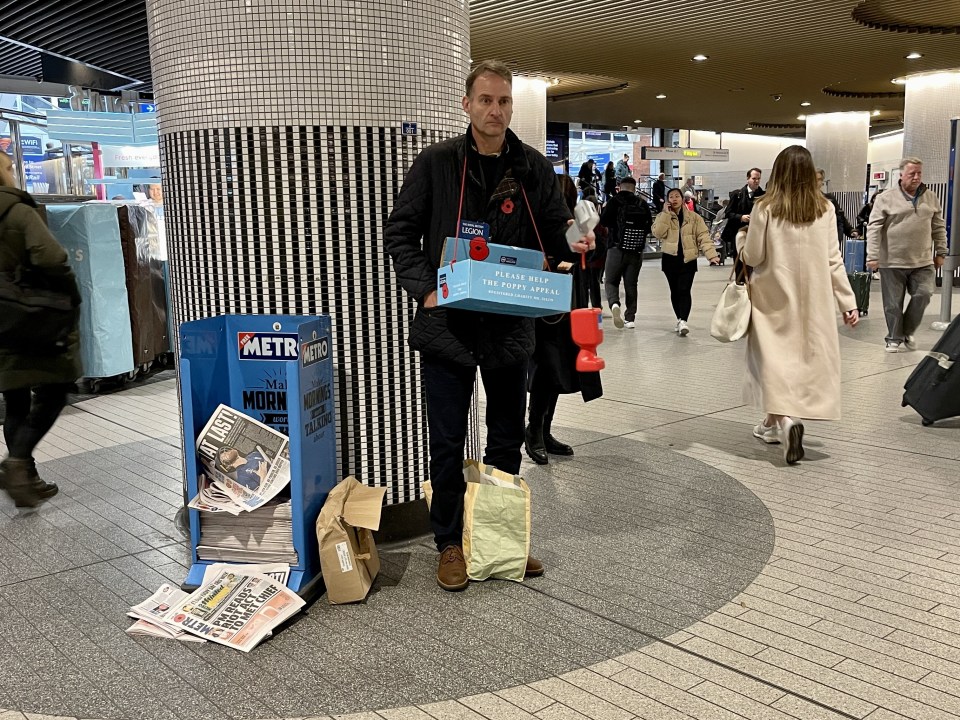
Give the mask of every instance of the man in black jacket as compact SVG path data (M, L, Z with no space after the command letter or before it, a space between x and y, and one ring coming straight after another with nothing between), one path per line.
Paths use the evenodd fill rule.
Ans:
M742 189L731 191L726 213L727 221L721 235L722 241L726 250L726 254L736 259L736 236L740 229L747 227L750 221L750 216L755 199L761 197L765 192L760 186L761 172L760 168L751 168L747 174L747 183Z
M638 282L646 239L652 225L652 218L648 204L635 194L635 179L629 176L621 180L620 190L609 202L601 215L600 224L608 229L608 247L604 273L605 294L612 313L615 328L635 328L638 295ZM618 288L623 280L626 302L626 311L622 313Z
M838 237L838 241L842 252L843 252L845 236L849 236L853 239L859 239L860 233L849 222L840 206L836 197L831 193L823 191L823 187L825 179L825 172L822 168L818 168L816 172L818 184L825 197L829 200L834 207L836 216Z
M488 223L491 242L540 250L540 240L547 255L576 258L572 251L584 253L594 244L593 232L569 247L564 236L571 219L551 163L508 129L512 115L512 73L502 62L484 61L468 75L462 107L471 119L466 134L427 147L416 159L406 177L384 231L384 242L400 284L419 305L408 336L408 344L420 353L430 441L431 524L440 555L436 582L445 590L463 590L468 584L462 548L462 522L465 486L462 471L468 414L478 366L486 394L487 441L483 461L511 474L519 472L524 434L527 364L535 344L534 321L528 318L437 307L437 274L445 238L459 236L458 219ZM543 565L532 556L527 563L527 575L542 575Z
M652 187L652 194L654 206L657 213L662 212L666 197L665 173L661 172Z

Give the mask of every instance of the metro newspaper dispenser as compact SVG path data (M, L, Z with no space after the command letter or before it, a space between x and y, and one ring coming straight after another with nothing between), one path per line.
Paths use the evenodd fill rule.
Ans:
M190 499L198 494L198 457L194 446L198 435L220 403L251 416L289 437L290 475L289 489L293 547L299 561L292 565L287 587L301 595L308 595L321 575L315 524L321 508L337 478L331 323L330 316L264 315L223 315L184 323L180 327L180 377L187 493ZM189 511L192 565L182 588L192 590L200 585L206 568L214 560L198 557L197 546L201 536L203 514L192 507Z
M566 273L554 273L543 270L544 259L541 251L488 243L489 255L483 260L472 260L470 254L470 240L463 238L446 238L441 267L437 270L438 284L438 306L443 307L529 317L547 316L570 311L573 279Z

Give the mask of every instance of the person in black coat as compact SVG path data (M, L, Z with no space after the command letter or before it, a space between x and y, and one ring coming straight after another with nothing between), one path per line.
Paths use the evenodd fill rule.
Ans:
M733 257L736 261L736 236L740 229L747 227L755 200L764 194L764 190L760 186L762 171L758 168L751 168L747 173L747 182L743 188L731 192L726 214L727 221L721 234L721 238L725 249L725 255Z
M833 206L835 210L837 226L838 240L842 253L843 251L845 235L855 239L859 239L860 235L859 231L850 224L839 204L835 196L831 193L823 192L824 195ZM816 174L817 175L818 187L822 188L825 177L825 171L822 169L817 169Z
M578 177L578 187L582 190L588 186L592 186L595 184L596 176L595 162L593 159L589 159L580 166Z
M656 211L658 213L662 212L665 202L667 190L665 183L665 173L660 173L657 180L653 183L652 192L653 203Z
M462 105L471 122L465 134L427 147L412 163L384 229L384 245L400 284L419 305L409 330L408 344L420 354L429 433L432 498L430 517L439 556L437 582L444 590L463 590L468 584L462 548L462 524L465 487L462 467L471 399L478 367L487 397L487 440L483 461L513 475L519 471L525 424L527 365L535 344L534 322L530 318L453 309L437 305L438 272L446 238L459 236L458 220L488 223L491 242L533 249L543 248L545 254L574 260L594 246L593 232L569 246L564 234L572 220L551 163L508 129L512 115L512 73L505 64L488 60L479 64L468 77ZM529 557L527 574L542 575L543 564Z
M576 359L580 349L572 340L570 313L536 320L536 347L530 369L530 382L529 421L525 431L525 451L536 464L549 464L549 455L572 456L575 450L569 445L560 441L552 435L552 424L559 395L580 392L585 402L602 397L602 387L599 372L581 373L576 371ZM580 263L548 257L553 272L567 272L573 275L573 293L571 309L586 308L589 304L589 267L582 269ZM566 202L571 211L577 202L577 191L572 180L565 175L560 177L560 184ZM588 262L603 250L599 246L585 257Z
M617 191L617 180L615 172L615 167L613 162L609 161L606 166L604 171L603 192L605 201L609 201Z

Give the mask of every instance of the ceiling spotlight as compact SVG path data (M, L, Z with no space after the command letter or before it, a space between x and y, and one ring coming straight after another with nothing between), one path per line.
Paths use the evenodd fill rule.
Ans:
M656 94L656 99L666 99L667 95L662 93L657 95Z
M807 116L803 114L797 116L797 120L803 121L807 119Z
M641 124L642 122L642 120L638 119L633 120L634 124Z
M875 110L872 112L872 116L876 117L876 116L880 115L880 111L879 110Z
M904 78L895 78L890 81L894 84L901 85L907 84L906 83L906 79Z
M916 52L915 51L906 55L905 58L911 60L919 59L923 57L922 53Z
M560 79L558 78L553 78L549 81L551 86L556 86L560 84Z
M709 59L709 56L702 54L698 54L694 56L693 56L692 60L698 62L700 62L705 61Z
M807 107L811 106L811 102L809 101L804 101L799 104L803 107Z
M745 131L752 131L754 127L748 126L746 128L745 126Z

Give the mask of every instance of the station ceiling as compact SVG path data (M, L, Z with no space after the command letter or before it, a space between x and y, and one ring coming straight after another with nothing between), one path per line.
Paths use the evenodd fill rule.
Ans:
M874 133L902 125L904 87L890 81L910 73L960 67L960 0L806 0L802 2L786 0L515 0L473 0L471 7L471 44L473 59L497 58L506 61L515 71L559 82L548 90L548 119L611 127L674 127L743 133L747 127L764 134L803 134L802 114L844 111L874 111ZM41 50L143 83L138 89L151 90L145 1L129 0L0 0L0 74L41 77Z

